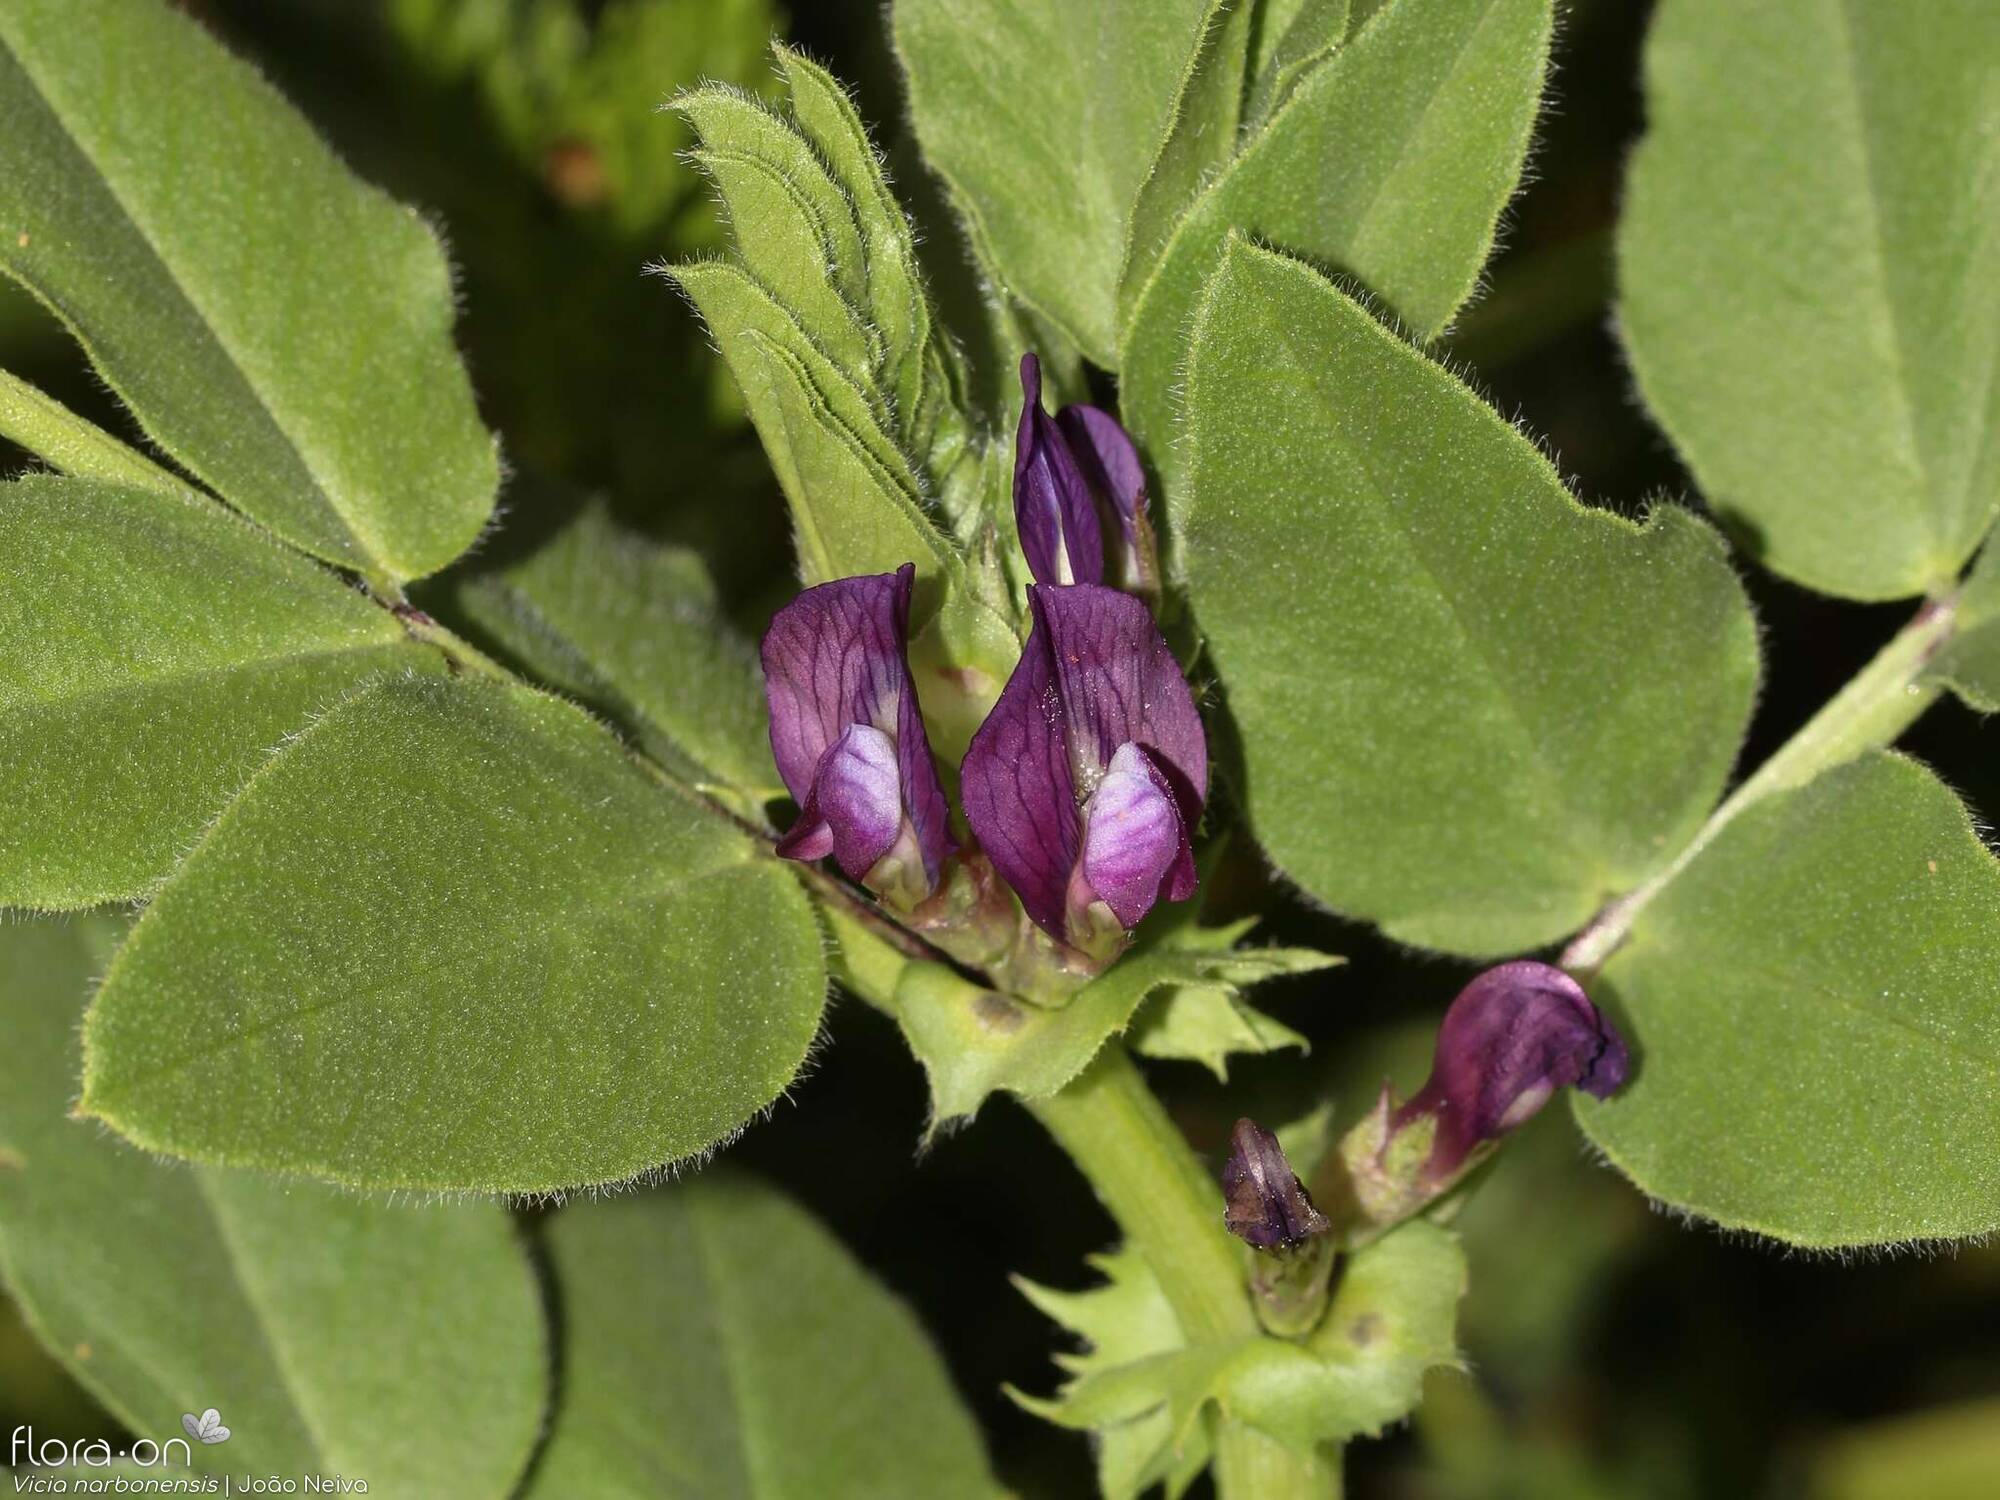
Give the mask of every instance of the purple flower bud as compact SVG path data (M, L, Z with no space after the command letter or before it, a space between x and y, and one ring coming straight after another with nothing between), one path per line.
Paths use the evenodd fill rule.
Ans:
M1017 432L1014 492L1017 531L1032 573L1037 582L1055 584L1100 583L1104 576L1103 544L1096 505L1083 470L1056 422L1041 404L1041 369L1036 354L1024 354L1019 370L1024 402Z
M1434 1116L1438 1127L1427 1172L1436 1180L1452 1176L1476 1146L1506 1134L1533 1116L1559 1087L1574 1085L1602 1099L1616 1091L1625 1081L1628 1057L1623 1039L1570 975L1546 964L1523 960L1500 965L1477 976L1455 999L1441 1024L1431 1075L1421 1090L1392 1115L1391 1129L1400 1129L1423 1116Z
M841 579L809 589L777 613L761 647L774 759L802 814L776 847L781 856L809 861L832 855L843 871L906 910L933 892L951 847L947 806L926 737L905 655L914 566L906 565L896 573Z
M1350 1129L1320 1186L1349 1242L1358 1243L1417 1212L1457 1184L1492 1148L1492 1143L1525 1122L1561 1087L1574 1085L1602 1098L1616 1091L1625 1081L1628 1059L1624 1040L1567 973L1539 962L1516 960L1479 974L1455 999L1440 1028L1431 1075L1419 1093L1399 1107L1387 1085L1376 1108Z
M1179 667L1142 601L1099 585L1036 586L1029 591L1033 625L1024 653L992 712L973 738L960 773L965 811L974 833L1035 924L1095 960L1107 959L1157 900L1185 900L1197 884L1190 841L1208 786L1206 743L1198 712Z
M1146 478L1136 446L1122 425L1108 413L1095 406L1076 404L1064 407L1055 418L1091 489L1106 501L1121 533L1116 559L1118 582L1128 589L1156 591L1159 581L1154 538L1149 518Z
M1222 1182L1226 1202L1225 1223L1230 1232L1260 1251L1287 1251L1328 1232L1331 1228L1291 1167L1275 1135L1247 1118L1238 1120L1231 1134L1231 1151L1223 1169Z

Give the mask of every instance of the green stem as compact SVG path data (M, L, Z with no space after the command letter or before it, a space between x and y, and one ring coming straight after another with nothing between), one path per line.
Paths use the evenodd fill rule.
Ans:
M1743 811L1768 796L1797 787L1870 749L1888 746L1938 698L1939 686L1920 680L1923 670L1949 639L1957 616L1954 596L1928 601L1871 662L1723 802L1671 864L1650 881L1611 904L1570 944L1560 959L1564 968L1579 972L1597 970L1622 943L1644 908L1669 884Z
M1220 1191L1144 1081L1122 1044L1113 1040L1085 1072L1057 1094L1026 1104L1088 1179L1130 1243L1151 1266L1190 1343L1222 1342L1259 1336L1260 1330L1247 1290L1241 1248L1225 1229ZM1222 1500L1332 1500L1340 1487L1337 1455L1303 1457L1245 1424L1225 1419L1216 1422L1214 1474Z

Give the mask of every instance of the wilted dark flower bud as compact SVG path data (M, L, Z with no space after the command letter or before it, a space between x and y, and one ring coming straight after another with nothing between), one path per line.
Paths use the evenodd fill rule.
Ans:
M1287 1251L1329 1231L1329 1222L1315 1207L1301 1180L1293 1171L1276 1136L1248 1118L1239 1119L1231 1134L1231 1150L1221 1177L1226 1201L1225 1224L1231 1232L1259 1251Z
M844 872L907 911L936 890L942 866L951 849L947 806L930 750L905 655L914 567L907 565L896 573L841 579L807 590L776 615L761 648L774 759L802 813L776 847L780 855L809 862L831 854Z
M1379 1228L1408 1216L1461 1180L1499 1138L1530 1119L1559 1087L1576 1086L1600 1098L1614 1093L1625 1081L1629 1055L1622 1037L1567 973L1540 962L1518 961L1497 966L1476 977L1454 1001L1441 1025L1431 1075L1415 1096L1398 1106L1386 1086L1377 1108L1344 1138L1340 1156L1360 1219Z
M1051 419L1041 405L1041 372L1038 357L1028 353L1021 363L1023 409L1017 433L1014 498L1018 533L1033 576L1038 582L1059 584L1113 582L1129 590L1153 595L1159 584L1155 542L1148 514L1146 479L1137 448L1121 424L1107 411L1085 403L1066 406ZM1118 534L1107 543L1104 522L1115 522Z

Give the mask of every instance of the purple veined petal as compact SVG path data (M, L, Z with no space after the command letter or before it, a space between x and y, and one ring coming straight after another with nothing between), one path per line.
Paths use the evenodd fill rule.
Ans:
M886 734L870 725L853 724L826 750L816 771L796 825L778 842L776 852L785 857L811 861L832 854L840 868L852 878L860 881L895 844L903 824L904 813L896 745Z
M1170 796L1179 820L1174 859L1163 867L1170 900L1193 894L1194 868L1180 862L1181 837L1197 826L1207 786L1206 743L1198 712L1176 661L1140 599L1100 585L1036 586L1029 591L1033 625L1023 655L994 709L973 739L960 774L963 803L973 832L1032 920L1057 939L1068 941L1072 877L1083 875L1084 805L1102 789L1122 748L1142 750L1146 780ZM1105 844L1106 876L1129 911L1138 908L1136 878L1114 861L1118 840ZM1141 790L1127 778L1112 789L1111 806L1133 812ZM1120 769L1135 769L1130 755Z
M1100 583L1104 573L1103 541L1096 507L1087 479L1060 428L1042 407L1040 360L1032 353L1023 356L1020 371L1024 401L1016 438L1014 497L1017 531L1032 574L1039 583Z
M1504 963L1479 975L1455 999L1440 1028L1432 1072L1424 1087L1394 1114L1397 1129L1425 1113L1437 1117L1437 1135L1428 1170L1434 1177L1453 1173L1476 1146L1510 1132L1534 1114L1559 1087L1576 1086L1600 1098L1614 1093L1625 1081L1629 1056L1622 1036L1569 975L1549 965L1527 960Z
M1135 928L1162 895L1171 900L1185 899L1194 890L1195 870L1190 839L1170 783L1148 750L1130 741L1116 751L1101 784L1085 805L1081 870L1090 894L1106 903L1125 929Z
M1148 512L1147 480L1136 445L1118 420L1098 406L1072 403L1057 414L1056 421L1090 487L1107 501L1120 530L1121 582L1128 587L1146 588L1158 584L1154 540Z
M1104 586L1053 587L1040 584L1029 591L1035 631L1043 634L1063 715L1074 783L1083 798L1095 792L1120 747L1133 742L1149 751L1152 764L1171 786L1186 826L1196 827L1206 795L1208 766L1205 732L1181 668L1142 600Z
M915 569L908 564L894 573L841 579L806 590L776 614L761 647L774 757L787 789L805 812L778 852L808 861L833 852L847 873L860 880L874 860L855 868L849 862L881 835L880 817L855 826L850 842L840 820L871 805L859 800L861 767L878 764L887 745L900 807L894 830L907 818L931 888L952 848L946 805L906 660L908 617ZM838 743L847 746L833 782L826 781L829 754ZM878 736L864 745L849 734L858 725Z
M1246 1118L1238 1120L1231 1134L1231 1150L1223 1168L1222 1181L1226 1202L1225 1225L1232 1233L1255 1248L1268 1251L1285 1250L1330 1231L1331 1225L1314 1205L1274 1134Z

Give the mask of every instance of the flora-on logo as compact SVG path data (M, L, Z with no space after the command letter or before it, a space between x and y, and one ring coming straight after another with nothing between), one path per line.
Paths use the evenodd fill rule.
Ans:
M219 1444L227 1441L231 1435L231 1430L222 1424L218 1410L210 1407L197 1417L192 1414L183 1414L182 1425L188 1436L205 1444Z

